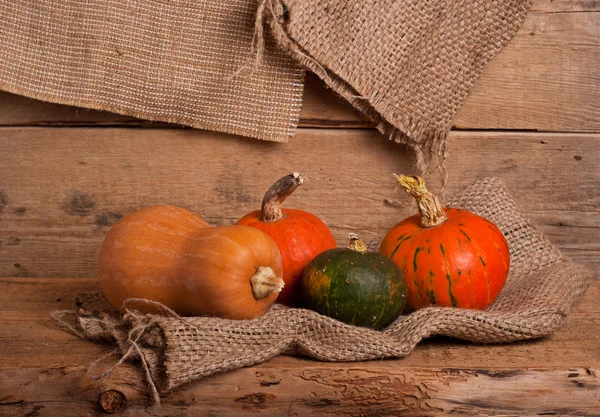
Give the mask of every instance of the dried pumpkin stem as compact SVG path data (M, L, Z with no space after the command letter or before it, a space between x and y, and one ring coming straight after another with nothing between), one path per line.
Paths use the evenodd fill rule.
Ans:
M270 267L260 266L257 269L250 279L251 287L254 298L258 300L266 297L273 293L279 293L284 287L284 282L282 278L277 276Z
M360 238L358 234L354 233L350 233L348 236L349 240L349 245L348 243L347 249L349 249L362 253L366 253L368 249L366 245L362 239Z
M421 218L421 227L433 227L445 222L448 218L439 200L431 193L426 189L424 179L415 175L410 176L393 174L399 185L404 188L406 192L412 196L416 200Z
M281 219L283 216L281 211L281 207L284 200L296 190L306 179L301 174L294 172L279 179L266 193L262 201L261 214L260 220L263 222L272 222Z

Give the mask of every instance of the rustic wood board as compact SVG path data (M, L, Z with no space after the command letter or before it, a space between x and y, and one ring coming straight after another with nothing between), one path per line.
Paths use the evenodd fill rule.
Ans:
M358 232L368 240L380 238L394 224L415 211L415 206L405 194L396 192L391 172L413 172L413 153L388 141L373 130L302 129L290 144L267 143L203 131L166 129L64 128L0 128L0 149L11 149L0 157L0 276L47 277L95 276L97 255L103 238L111 225L123 216L140 207L162 203L174 204L193 210L215 225L233 223L247 212L258 208L264 192L273 181L292 170L302 170L310 180L285 202L288 207L305 209L318 215L330 225L340 245L344 245L348 232ZM446 195L450 196L484 176L496 176L505 182L525 211L567 255L597 270L600 266L598 234L600 229L600 134L557 134L453 132L449 140L449 179ZM431 187L436 188L440 181L431 181Z
M3 278L0 282L0 382L0 414L4 416L101 415L97 401L99 396L106 391L118 391L127 398L121 416L135 416L143 412L158 416L210 415L229 416L263 415L316 416L341 415L349 416L486 415L523 416L556 415L585 417L600 415L600 306L596 301L600 295L600 281L595 281L559 331L543 340L512 344L479 346L448 339L435 339L422 343L405 359L339 364L288 357L280 357L260 365L206 378L191 384L167 396L160 407L147 407L148 397L142 379L142 372L134 365L124 365L102 381L94 382L85 375L88 364L111 347L81 340L55 326L48 315L51 310L72 308L74 294L99 290L95 279L41 279Z
M553 131L577 131L600 132L600 71L600 6L596 0L539 0L534 2L532 12L515 38L486 68L482 77L455 120L455 126L462 129L519 129ZM164 127L165 124L144 122L125 116L45 103L6 93L0 93L0 125L140 125ZM301 117L301 126L340 127L360 127L369 125L358 113L336 95L325 88L315 76L308 76Z

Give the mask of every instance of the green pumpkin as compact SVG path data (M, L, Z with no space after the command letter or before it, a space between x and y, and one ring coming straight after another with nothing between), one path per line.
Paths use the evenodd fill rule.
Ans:
M302 298L305 307L348 324L381 330L386 327L399 317L405 307L407 288L401 269L388 257L378 252L367 252L364 243L354 234L350 234L350 245L346 248L338 248L325 251L315 257L304 271L301 283Z

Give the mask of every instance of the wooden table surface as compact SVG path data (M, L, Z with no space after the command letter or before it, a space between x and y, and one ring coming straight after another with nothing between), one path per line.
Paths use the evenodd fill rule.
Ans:
M0 416L74 416L103 415L97 399L105 392L120 392L125 397L120 414L126 416L148 415L165 416L244 416L248 415L333 416L501 415L506 416L600 416L600 302L600 282L596 280L561 329L547 339L503 345L475 345L444 339L434 339L418 345L415 351L404 359L348 363L327 363L306 359L280 357L260 365L206 378L186 386L166 397L160 406L150 407L139 367L134 364L123 365L103 380L93 382L85 374L90 362L111 348L81 340L56 326L49 316L50 311L71 308L76 293L99 290L96 279L2 278L0 282L0 343L3 351L0 357Z
M560 331L546 340L500 346L476 346L445 339L426 341L405 359L345 364L330 364L284 356L258 366L208 378L169 395L160 408L148 407L140 371L133 365L122 366L104 380L95 383L84 376L88 364L109 348L80 340L56 327L47 316L51 310L70 308L76 293L96 289L97 256L104 235L116 221L139 207L166 202L188 208L215 225L230 224L249 211L259 208L263 193L274 180L291 171L303 171L310 180L285 202L287 206L309 210L325 220L340 243L353 231L369 240L379 238L394 224L416 210L405 195L395 193L391 172L414 173L414 154L377 133L371 125L309 73L298 132L287 144L271 143L166 124L148 122L121 115L41 102L0 91L0 416L62 416L103 414L97 402L100 393L118 391L127 398L122 415L251 415L445 415L450 414L520 416L556 415L600 416L600 283L596 281ZM447 197L484 176L497 176L505 183L524 211L565 255L600 272L600 2L593 0L534 0L532 11L514 40L491 62L456 118L449 140ZM439 183L439 174L427 176L434 189Z

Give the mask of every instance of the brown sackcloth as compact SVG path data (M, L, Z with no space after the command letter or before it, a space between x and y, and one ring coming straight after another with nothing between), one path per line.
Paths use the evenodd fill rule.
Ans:
M407 316L403 316L382 332L347 325L309 310L287 308L275 304L262 318L246 321L239 321L205 317L175 317L171 315L144 315L132 310L122 318L109 307L101 294L84 294L79 296L79 312L54 312L53 317L81 337L89 340L116 343L120 354L126 359L141 358L156 402L160 393L165 393L198 378L263 362L282 354L306 356L325 361L356 361L407 356L420 340L435 335L443 335L478 343L500 343L543 337L558 329L573 306L584 294L592 277L591 270L566 258L523 216L499 180L490 178L478 182L453 200L450 205L474 211L497 224L508 239L511 258L511 270L503 291L487 311L466 310L434 307L421 309Z
M266 48L261 48L262 58L255 69L255 58L252 45L257 7L256 0L187 0L169 1L147 0L0 0L0 89L45 101L109 111L145 119L177 123L195 127L275 141L285 141L295 133L301 105L304 72L285 52L275 47L272 37L266 38Z
M100 0L89 2L73 0L0 0L0 89L42 100L114 112L151 120L164 121L282 142L294 134L299 116L304 73L296 61L318 74L329 85L373 121L382 133L415 149L419 167L425 167L428 155L446 156L446 138L452 119L487 63L514 35L526 16L531 0L230 0L226 1L184 0L175 2L132 0ZM267 18L272 30L264 30Z
M446 154L446 138L453 118L482 72L484 67L511 39L524 21L530 7L531 0L265 0L272 31L281 47L286 50L302 64L317 74L331 87L374 122L383 134L400 143L406 144L415 149L420 167L426 167L428 156Z

